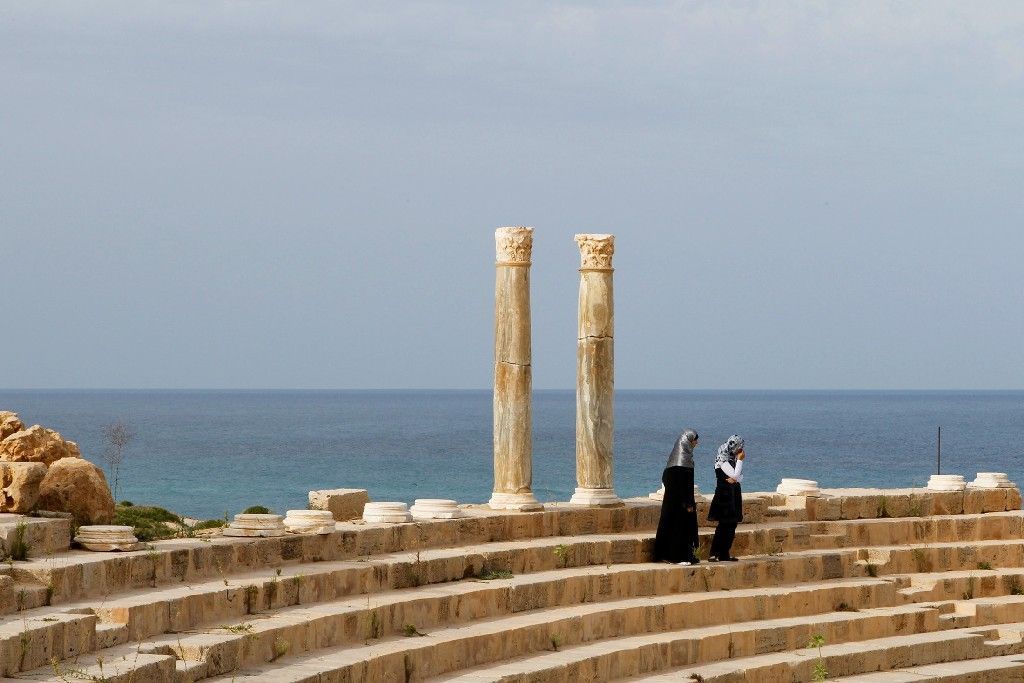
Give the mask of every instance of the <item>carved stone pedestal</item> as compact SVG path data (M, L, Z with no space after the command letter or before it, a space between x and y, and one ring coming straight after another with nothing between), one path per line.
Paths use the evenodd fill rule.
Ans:
M333 532L336 528L332 512L328 510L288 510L283 523L290 533L305 533L324 534Z
M416 499L414 504L409 511L414 519L453 519L460 518L465 516L465 512L457 507L456 501L444 499Z
M236 514L230 525L223 530L223 535L231 537L269 537L284 536L288 531L283 522L282 516L274 514L246 514Z
M403 523L412 521L412 517L409 512L407 504L403 502L367 502L364 508L363 515L363 520L368 523Z
M130 551L144 549L144 544L138 542L131 526L107 525L88 525L80 526L74 539L80 546L87 550L99 552L122 551Z

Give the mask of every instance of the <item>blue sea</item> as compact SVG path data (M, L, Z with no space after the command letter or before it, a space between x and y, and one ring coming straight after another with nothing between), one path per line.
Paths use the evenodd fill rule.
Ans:
M259 503L278 511L305 507L309 489L367 488L373 500L412 500L421 497L454 498L461 502L485 502L492 488L491 391L82 391L0 390L0 410L15 410L27 424L41 423L80 443L84 456L99 463L103 447L101 427L112 422L128 422L137 435L125 454L119 499L160 505L197 518L220 517ZM699 431L696 480L704 492L713 489L712 461L717 446L735 431L747 439L744 490L772 491L782 477L814 478L824 487L870 486L885 487L922 486L936 469L936 431L942 426L942 471L973 477L977 471L1006 471L1014 481L1024 481L1024 392L696 391L618 391L615 400L615 489L622 497L644 495L657 489L667 453L684 426ZM568 500L575 485L574 391L537 391L534 396L534 492L543 501Z

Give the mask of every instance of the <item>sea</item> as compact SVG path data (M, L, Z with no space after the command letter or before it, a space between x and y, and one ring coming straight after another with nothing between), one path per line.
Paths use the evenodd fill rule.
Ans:
M308 490L365 487L373 500L413 502L415 498L449 498L468 503L486 502L493 487L491 391L300 391L0 390L0 409L17 411L26 424L40 423L79 443L84 457L102 464L104 424L127 423L135 435L124 454L117 499L162 506L195 518L220 518L262 504L278 512L306 507ZM637 391L616 391L614 487L621 497L643 496L658 489L665 460L678 433L690 426L700 433L695 480L702 491L713 491L713 464L716 447L734 433L744 436L747 445L743 487L747 491L773 491L783 476L817 480L822 487L921 487L935 471L973 478L978 471L1006 472L1013 481L1024 482L1024 391ZM551 390L533 393L533 489L540 501L567 501L575 486L575 392ZM936 444L941 426L941 455Z

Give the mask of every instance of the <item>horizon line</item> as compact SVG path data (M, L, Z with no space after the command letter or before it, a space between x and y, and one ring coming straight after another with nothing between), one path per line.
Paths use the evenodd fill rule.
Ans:
M119 391L134 392L270 392L276 391L315 392L489 392L492 387L279 387L53 387L0 387L0 392L25 392L29 391L52 392L71 392L80 391L113 392ZM625 387L615 389L616 392L894 392L1024 392L1024 388L944 388L940 387L920 388L845 388L823 387L775 388L709 388L641 388ZM531 389L534 392L574 392L576 387L544 387Z

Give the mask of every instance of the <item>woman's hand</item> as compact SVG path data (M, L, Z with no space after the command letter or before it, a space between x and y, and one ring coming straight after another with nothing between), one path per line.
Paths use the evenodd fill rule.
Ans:
M737 455L737 459L741 461L744 460L745 456L745 451L741 450Z
M735 479L731 477L727 477L726 481L731 484L733 484L737 483Z

